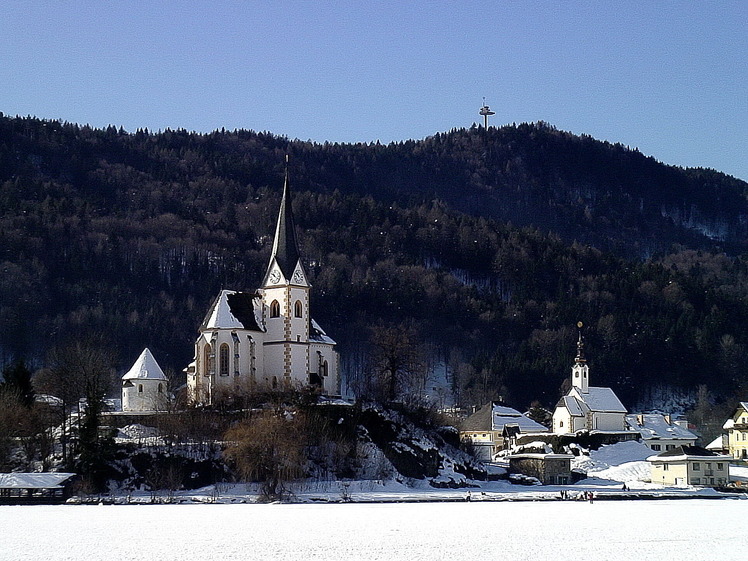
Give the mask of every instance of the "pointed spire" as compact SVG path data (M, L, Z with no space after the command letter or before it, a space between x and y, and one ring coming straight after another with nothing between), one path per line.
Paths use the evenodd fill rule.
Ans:
M286 155L286 166L283 192L269 267L271 268L274 258L286 279L290 279L300 258L300 254L296 238L295 227L292 210L289 180L288 163L288 155Z
M586 362L586 360L584 357L584 344L581 330L584 324L581 321L577 323L577 327L579 328L579 332L577 346L577 355L575 358L575 363L582 364Z

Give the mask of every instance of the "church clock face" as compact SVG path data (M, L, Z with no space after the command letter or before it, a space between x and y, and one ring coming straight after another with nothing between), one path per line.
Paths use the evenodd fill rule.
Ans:
M294 283L301 284L304 282L304 277L301 271L297 270L294 274L292 279Z
M280 275L279 271L275 270L273 270L270 274L268 278L268 279L271 284L275 284L279 282L280 280Z

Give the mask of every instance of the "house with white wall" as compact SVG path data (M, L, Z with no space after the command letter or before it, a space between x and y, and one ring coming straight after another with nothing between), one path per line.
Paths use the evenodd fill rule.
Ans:
M695 446L680 446L673 449L648 458L647 459L651 466L651 482L668 486L687 486L691 485L715 487L729 484L729 463L732 458L728 455L720 455L703 448Z

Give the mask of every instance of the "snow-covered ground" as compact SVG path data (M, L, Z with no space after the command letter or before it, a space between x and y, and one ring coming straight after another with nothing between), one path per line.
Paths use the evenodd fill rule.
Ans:
M744 558L745 536L730 522L745 518L748 500L691 500L564 502L477 502L357 504L223 504L96 506L0 506L0 526L3 530L0 561L57 560L178 561L211 559L232 560L261 559L268 561L297 559L322 560L385 560L508 559L552 559L556 561L587 559L624 560L649 560L676 559L680 561L715 559L725 561Z

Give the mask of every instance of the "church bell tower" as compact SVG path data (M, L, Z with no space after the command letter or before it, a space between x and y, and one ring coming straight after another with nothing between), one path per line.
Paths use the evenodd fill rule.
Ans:
M266 381L272 388L289 387L295 382L309 384L310 288L305 270L300 258L292 209L287 156L283 191L270 260L260 291L263 301L263 316L266 332L264 343L266 363L275 365L272 372L265 370Z

